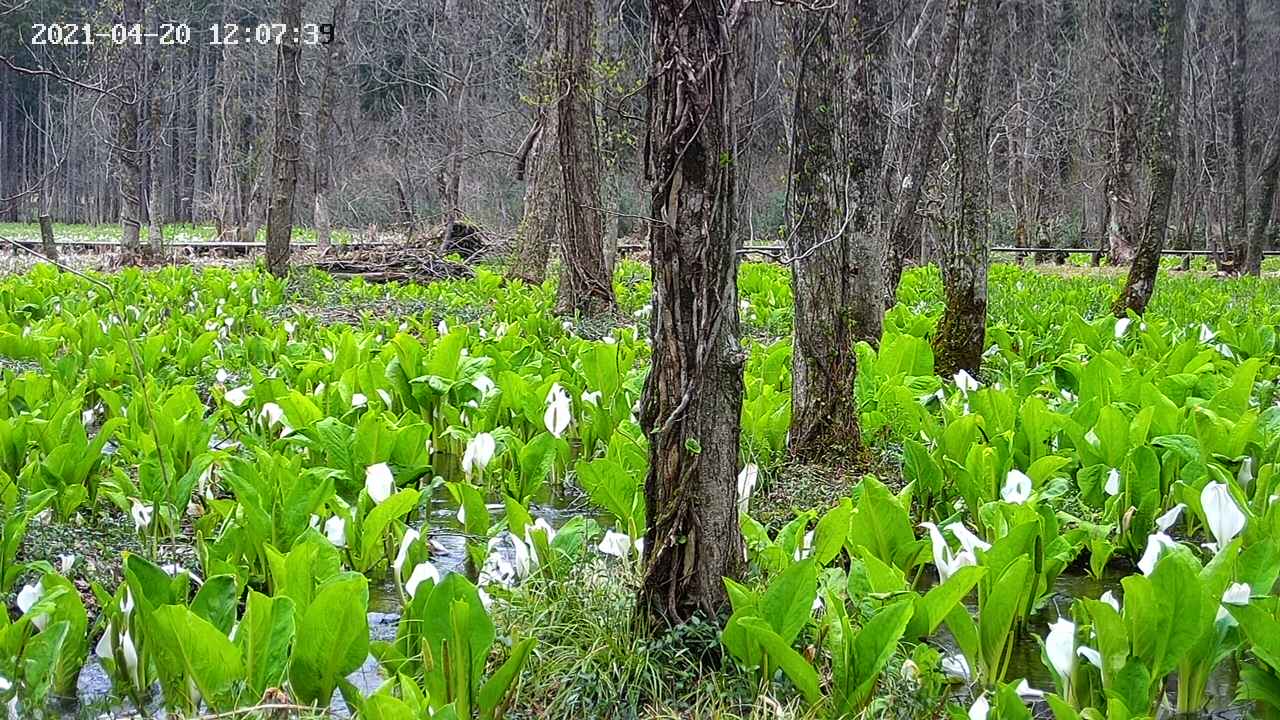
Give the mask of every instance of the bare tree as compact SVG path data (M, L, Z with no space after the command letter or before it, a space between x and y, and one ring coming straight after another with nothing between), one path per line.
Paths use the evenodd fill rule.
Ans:
M1167 6L1156 20L1162 64L1161 85L1151 111L1152 119L1148 163L1152 181L1152 192L1138 249L1134 257L1125 286L1113 306L1114 313L1121 318L1129 311L1142 315L1153 294L1167 232L1167 226L1177 170L1177 139L1181 100L1183 53L1186 18L1186 0L1168 0Z
M160 59L160 54L158 48L152 51L150 77L148 119L148 148L146 154L148 165L148 249L152 256L158 258L163 249L162 162L162 140L164 113L163 98L160 79L163 69Z
M342 34L335 32L334 39L326 49L316 110L314 183L314 219L317 245L321 253L327 252L331 244L331 214L329 208L329 195L333 184L335 151L333 147L333 133L335 126L335 102L336 86L340 83L345 59L346 41ZM346 27L347 0L336 0L333 9L331 23L335 29Z
M1139 128L1141 121L1141 99L1139 59L1133 45L1142 32L1137 16L1140 11L1135 3L1105 2L1109 19L1107 28L1108 50L1114 70L1111 80L1111 98L1109 118L1109 132L1110 140L1105 181L1107 252L1112 263L1121 264L1131 262L1136 245L1137 222L1136 217L1137 194L1135 174L1138 162Z
M964 19L962 4L965 0L948 0L946 22L936 59L922 104L920 122L912 137L906 169L899 182L900 188L888 228L888 243L884 266L884 299L886 308L892 307L905 262L908 245L915 240L921 224L917 212L926 182L933 166L939 135L943 127L946 86L954 64Z
M117 115L116 149L119 155L117 165L118 186L120 199L121 247L123 263L135 263L139 260L142 205L140 194L142 155L139 145L139 109L142 99L142 48L140 43L127 42L120 48L118 66L118 88L116 93ZM140 26L142 19L141 0L124 0L122 22L127 27Z
M654 296L651 326L652 366L643 391L641 422L649 436L649 467L645 485L647 517L644 581L638 597L639 611L659 623L681 623L699 611L713 617L728 604L723 578L739 578L745 560L736 499L744 355L738 339L737 260L738 239L735 232L734 121L730 106L735 31L747 9L748 1L684 0L650 0L653 56L649 90L648 169L652 178L649 235Z
M558 89L556 108L559 169L561 173L563 230L561 244L561 268L557 305L557 312L596 315L616 310L611 268L605 265L603 223L600 195L600 165L596 134L594 101L591 95L592 41L594 22L594 0L557 0L557 42L556 72Z
M301 90L300 47L297 38L286 33L279 50L276 68L275 137L272 159L274 180L267 220L267 237L266 260L267 268L273 275L284 276L289 270L294 201L301 150L300 138L302 130L300 103ZM288 27L301 27L302 0L283 0L281 20Z
M943 234L940 263L945 299L945 308L934 337L935 371L947 377L961 369L975 374L980 368L985 339L990 220L989 195L990 182L985 161L988 143L988 136L985 100L990 74L992 28L994 21L993 2L960 0L960 12L969 14L962 63L953 80L952 93L955 108L951 118L951 133L953 141L951 207Z
M882 31L874 0L838 0L821 10L797 9L790 16L792 47L798 64L794 107L788 242L795 307L793 338L792 418L788 438L791 451L802 458L829 455L833 448L857 449L860 445L858 411L853 391L857 367L854 341L879 342L883 310L880 261L884 249L873 223L876 207L876 189L884 135L876 88L879 82L878 59L883 55L874 38Z
M506 275L532 283L541 283L545 276L552 240L556 233L561 212L560 174L557 149L556 114L547 110L556 103L556 87L553 70L555 34L553 25L544 10L557 0L539 0L531 3L528 27L530 53L525 63L534 115L534 123L517 154L516 178L527 180L524 196L523 218L515 230L514 249Z
M1232 241L1236 263L1241 270L1259 274L1261 270L1261 256L1257 257L1257 268L1251 266L1254 259L1249 251L1247 215L1248 211L1248 189L1247 172L1245 100L1246 77L1248 72L1247 9L1246 0L1232 0L1232 20L1233 58L1230 70L1231 114L1231 140L1234 164L1232 222Z

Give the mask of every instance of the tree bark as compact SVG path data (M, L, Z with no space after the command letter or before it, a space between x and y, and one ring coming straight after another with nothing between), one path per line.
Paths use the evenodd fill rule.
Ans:
M654 294L651 320L652 366L643 391L641 423L649 437L649 467L645 485L648 525L644 555L644 576L637 609L658 625L682 623L698 612L713 618L728 606L723 577L739 578L744 565L744 547L739 525L736 497L744 355L738 339L737 256L739 241L735 232L734 118L730 107L734 31L745 13L747 0L722 3L711 0L650 0L653 56L649 89L648 170L652 182L649 233Z
M884 307L880 262L884 250L873 224L884 132L876 90L881 53L870 38L880 31L875 0L838 0L825 10L798 9L792 15L790 27L798 74L794 108L788 243L795 305L792 369L792 416L788 439L791 452L798 457L812 459L860 447L858 409L853 390L857 369L854 343L860 339L878 345Z
M50 260L57 264L59 255L52 225L52 219L46 212L42 212L38 218L41 237L41 241L42 253Z
M549 13L543 12L544 6L557 0L541 0L531 3L528 27L530 54L527 59L530 91L535 112L535 123L523 155L517 158L516 179L527 178L522 219L515 231L514 247L506 277L539 285L545 278L551 243L556 233L560 214L560 174L558 162L555 113L547 111L554 101L556 89L552 73L554 37L553 28L547 26Z
M328 195L332 185L334 170L334 155L333 142L335 87L345 58L345 43L343 33L335 32L333 41L329 44L325 58L316 113L314 187L314 218L317 246L321 254L327 253L331 245L331 222L328 204ZM334 28L341 28L345 26L347 0L337 0L334 5L331 22Z
M286 33L278 54L276 70L275 133L273 155L273 170L274 180L267 220L267 239L266 258L268 271L279 278L288 273L290 259L293 207L300 156L301 115L300 108L301 83L300 62L301 49L297 40ZM281 20L289 27L301 26L302 0L283 0Z
M1256 264L1258 274L1260 274L1267 236L1273 214L1278 185L1280 185L1280 132L1274 139L1272 155L1261 170L1261 186L1249 243L1249 262L1251 273Z
M1153 117L1148 154L1149 171L1152 179L1152 193L1140 241L1124 288L1112 307L1116 317L1124 317L1129 310L1140 315L1145 311L1153 293L1167 233L1168 220L1177 169L1177 141L1181 99L1183 53L1186 18L1186 0L1168 0L1167 7L1155 24L1158 29L1162 61L1161 88L1153 104Z
M1256 275L1261 273L1261 256L1254 258L1248 238L1247 209L1247 173L1245 103L1247 64L1247 13L1246 0L1232 0L1232 18L1234 51L1232 63L1230 67L1231 109L1234 186L1232 216L1232 236L1236 266L1238 270ZM1255 268L1254 259L1258 261Z
M559 168L561 177L563 230L561 242L561 268L556 311L563 314L598 315L617 310L611 270L605 263L600 190L600 172L591 84L594 0L556 0L558 100L556 106Z
M163 248L162 218L161 149L164 145L161 141L163 109L159 78L162 71L158 50L153 50L149 94L148 123L148 138L149 146L147 154L149 179L148 200L148 248L152 258L159 258Z
M946 86L957 52L963 21L962 0L948 0L946 21L937 58L922 105L920 125L913 138L905 176L901 180L901 187L889 227L889 235L883 270L885 308L891 308L896 301L896 291L902 275L908 245L918 238L920 222L916 212L932 167L939 136L943 126Z
M142 206L140 194L142 157L139 146L139 106L141 102L142 72L141 45L128 42L121 47L118 67L120 87L117 92L117 126L116 142L118 154L117 180L120 199L121 243L122 263L135 264L139 261ZM129 27L142 22L141 0L124 0L122 22Z
M934 337L935 371L945 377L962 369L976 375L980 368L985 339L990 214L989 201L990 180L986 163L988 136L985 99L990 74L993 3L986 0L960 0L961 12L970 14L962 65L956 76L952 101L956 105L951 120L953 143L953 210L943 234L939 261L945 297L945 307Z
M1108 30L1108 48L1116 74L1111 81L1110 135L1104 184L1106 201L1104 229L1106 233L1105 247L1112 264L1125 264L1132 260L1136 245L1137 201L1135 172L1138 158L1141 95L1135 88L1136 74L1133 45L1140 31L1135 15L1138 11L1133 3L1116 2L1107 4L1110 23Z

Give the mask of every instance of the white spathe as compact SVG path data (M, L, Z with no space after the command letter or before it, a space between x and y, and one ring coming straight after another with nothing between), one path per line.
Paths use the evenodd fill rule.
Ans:
M1121 475L1119 470L1115 468L1111 468L1108 473L1107 478L1104 484L1104 492L1109 496L1115 496L1119 494L1120 488Z
M42 598L44 593L42 583L38 582L32 584L25 584L18 594L16 599L17 605L21 612L25 614ZM43 615L33 617L32 621L39 630L44 630L48 621L47 615Z
M977 390L981 387L981 383L970 375L966 370L961 369L952 377L957 387L962 393L966 394Z
M1064 618L1060 618L1050 625L1048 634L1045 640L1045 652L1049 662L1062 680L1065 688L1069 686L1076 662L1077 656L1075 638L1076 627L1074 623Z
M419 585L429 579L436 583L440 582L441 576L438 570L432 563L425 561L416 565L405 584L405 589L410 598L414 597Z
M1001 491L1001 496L1004 501L1014 504L1023 504L1030 498L1032 490L1032 482L1029 476L1017 469L1011 469L1007 475L1006 481Z
M402 570L407 558L408 552L412 544L420 538L420 533L412 528L407 527L398 549L397 555L393 563L393 567L397 578L401 577Z
M135 525L135 530L140 531L149 526L152 520L154 512L154 505L145 505L136 498L132 499L131 517Z
M462 471L469 477L475 472L483 470L493 458L496 447L496 441L490 433L484 432L478 434L469 440L464 451L462 462Z
M1114 328L1114 335L1116 339L1123 337L1130 326L1132 321L1130 317L1118 318Z
M346 547L346 532L345 519L338 515L334 515L327 520L324 525L324 529L327 539L336 547Z
M1155 519L1155 524L1161 534L1166 532L1176 523L1186 506L1184 503L1178 503L1168 511Z
M628 557L631 551L632 545L631 539L627 534L608 529L597 548L603 554L615 557L622 558Z
M1205 486L1201 494L1201 503L1206 519L1206 523L1216 542L1210 545L1214 553L1228 544L1245 528L1246 518L1235 501L1226 485L1222 483L1212 482Z
M1157 532L1150 535L1143 555L1137 565L1144 575L1149 576L1154 569L1160 557L1165 549L1175 547L1176 543L1167 535L1161 532Z
M561 438L566 430L571 420L571 402L569 396L557 382L552 387L547 397L547 406L544 416L544 424L549 432L556 438Z
M970 550L966 549L957 554L953 553L935 524L930 522L920 523L930 534L933 558L941 581L945 582L953 573L962 567L976 564L976 555Z
M758 480L759 470L758 466L753 463L749 463L740 471L737 477L737 495L739 514L745 514L748 508L750 499Z
M395 489L394 477L387 463L377 463L366 468L365 489L375 504L380 504L389 498Z

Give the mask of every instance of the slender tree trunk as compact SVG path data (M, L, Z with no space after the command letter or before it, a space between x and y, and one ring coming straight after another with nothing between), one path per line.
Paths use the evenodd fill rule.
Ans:
M161 173L162 149L163 145L161 141L163 109L159 78L162 71L158 51L153 51L151 66L151 85L149 89L148 132L149 146L147 154L149 180L148 203L148 231L149 251L152 257L158 259L163 249L162 219L163 213L161 197L162 193Z
M335 33L333 41L329 44L325 58L316 113L316 155L314 173L314 217L317 244L320 254L327 253L331 245L331 223L328 205L328 194L332 186L334 167L333 130L334 124L335 85L339 82L345 55L345 42L341 33ZM337 0L334 6L331 23L334 28L344 28L347 0Z
M825 10L797 9L791 16L791 38L798 74L793 118L794 136L792 147L788 245L795 302L793 345L792 415L788 441L793 455L811 458L831 455L832 450L859 448L860 440L854 385L857 369L854 342L861 339L878 344L884 307L880 273L884 247L872 225L884 132L876 92L880 51L869 38L880 31L875 0L838 0Z
M746 0L722 4L713 0L650 0L653 52L649 91L648 168L652 182L649 230L654 297L651 325L652 367L643 391L641 424L649 436L649 466L645 487L648 527L644 552L645 573L638 599L638 610L658 624L679 624L699 612L713 618L728 606L723 577L739 578L745 562L736 499L744 355L738 339L737 252L739 243L735 230L734 118L730 104L735 30L746 11Z
M993 3L986 0L974 0L965 39L963 62L953 87L954 112L952 117L953 157L951 163L955 176L951 185L954 195L953 212L941 242L940 265L945 297L945 308L934 337L935 371L946 377L962 369L976 375L980 368L985 339L990 220L988 171L985 161L988 143L985 97L990 75ZM969 0L961 0L961 6L969 6Z
M1232 135L1231 139L1233 154L1234 187L1232 215L1232 231L1236 270L1257 275L1261 270L1260 256L1257 267L1252 266L1254 258L1249 251L1247 213L1247 171L1245 105L1246 79L1248 70L1247 35L1247 0L1232 0L1232 18L1234 53L1230 70Z
M38 217L42 243L42 252L47 258L55 263L59 260L59 255L52 225L52 220L46 209Z
M300 63L301 47L287 32L278 55L276 71L275 136L272 161L274 180L267 220L267 239L266 258L268 271L279 278L288 273L291 248L292 216L300 153L301 118L300 105L301 86ZM282 21L289 27L301 26L302 0L284 0L282 8Z
M1124 288L1112 307L1117 317L1124 317L1129 310L1142 315L1152 297L1167 233L1168 220L1177 169L1177 142L1181 97L1186 0L1168 0L1167 7L1155 24L1159 28L1162 63L1161 87L1153 104L1153 119L1148 163L1152 181L1152 194L1138 247Z
M564 227L561 245L562 260L556 312L593 316L617 310L611 273L605 262L600 190L600 172L591 84L594 0L557 0L557 75L559 95L556 106L559 168L561 176Z
M531 284L539 284L544 280L552 241L556 233L561 210L560 189L561 177L558 162L556 127L556 113L548 111L556 99L553 65L554 28L549 25L552 14L544 12L544 6L556 0L540 0L531 3L528 30L530 53L527 59L530 91L535 112L535 125L517 160L516 179L527 179L522 220L516 228L513 252L507 272L507 278L519 279Z
M1272 153L1261 172L1261 186L1249 243L1249 264L1251 273L1256 266L1258 274L1260 273L1269 228L1273 214L1278 185L1280 185L1280 133L1274 140Z
M948 0L946 21L940 46L922 106L920 123L912 141L906 174L901 180L901 188L889 227L889 235L883 270L885 307L890 309L896 301L896 292L902 273L908 247L918 239L920 222L916 212L931 170L940 132L943 126L946 86L956 55L963 23L962 0Z
M139 107L141 103L142 71L141 46L126 42L120 50L119 79L121 86L117 92L117 126L116 143L118 151L117 180L120 199L121 243L122 263L135 264L139 261L142 206L140 194L142 159L139 144ZM141 0L124 0L122 21L127 26L142 23Z

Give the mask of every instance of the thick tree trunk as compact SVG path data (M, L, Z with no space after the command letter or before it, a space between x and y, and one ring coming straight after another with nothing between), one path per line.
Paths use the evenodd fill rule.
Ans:
M965 39L963 63L953 88L954 113L952 117L953 157L951 163L955 176L952 183L953 209L941 243L940 265L945 297L945 308L934 337L935 371L945 377L963 369L974 375L979 371L984 348L987 305L987 277L989 262L989 179L986 158L988 139L985 99L990 73L993 2L974 0ZM962 9L969 4L969 0L961 0Z
M884 135L877 98L879 52L870 39L880 32L875 0L838 0L827 10L794 10L790 27L798 74L793 115L794 137L792 148L788 244L795 302L793 342L792 416L788 440L792 453L801 458L816 458L860 447L858 409L853 390L857 367L853 343L861 339L878 345L884 307L880 263L884 247L874 226L876 189Z
M1161 30L1159 40L1162 60L1161 87L1153 104L1153 119L1148 161L1152 187L1152 193L1140 241L1124 288L1112 307L1116 317L1124 317L1129 310L1142 315L1152 297L1167 233L1168 221L1177 169L1178 146L1177 142L1181 97L1186 0L1168 0L1167 8L1154 25Z
M649 467L645 485L648 526L644 551L645 575L638 599L639 611L658 624L679 624L699 612L713 618L728 606L723 577L739 578L745 562L736 499L744 355L738 339L737 254L739 242L735 233L735 170L732 162L735 124L730 105L735 29L746 10L746 0L722 3L711 0L650 0L653 54L649 91L648 168L652 181L649 231L654 297L651 325L652 367L643 392L641 422L649 436Z
M531 4L528 31L530 53L528 58L529 86L535 113L535 126L517 161L516 179L527 179L524 197L523 217L516 229L513 252L507 272L507 278L519 279L531 284L540 284L545 278L552 240L556 234L561 210L560 189L561 177L558 162L558 141L556 135L556 114L547 110L555 103L556 93L553 71L554 28L547 24L552 14L543 12L544 6L556 0L539 0Z
M1230 71L1233 168L1234 180L1232 216L1232 243L1234 247L1235 264L1238 270L1257 274L1261 272L1260 256L1257 267L1252 266L1253 257L1249 251L1247 215L1247 167L1245 126L1245 101L1247 66L1247 0L1232 0L1232 18L1234 53Z
M556 312L592 316L616 310L611 271L605 262L600 191L600 173L591 85L594 0L556 0L557 56L556 71L559 94L556 105L559 170L561 177L564 228L561 241L561 267Z
M1138 156L1141 96L1135 85L1137 72L1133 46L1141 30L1135 16L1140 11L1134 3L1115 2L1106 4L1110 26L1106 37L1116 74L1110 84L1110 142L1108 146L1104 182L1106 202L1104 227L1106 235L1105 248L1112 264L1128 264L1132 259L1137 243L1137 208L1136 173Z
M118 151L117 180L120 199L121 243L122 263L133 264L139 260L142 205L140 194L142 158L139 146L139 107L141 103L142 71L141 46L127 42L120 50L119 73L120 87L117 92L117 112L116 143ZM122 21L128 27L142 22L141 0L124 0Z
M331 245L331 222L328 204L328 194L332 186L334 167L334 151L332 145L334 121L335 87L339 80L345 55L345 42L341 33L335 33L333 41L329 44L322 72L321 83L316 112L314 186L314 218L317 246L321 254L327 253ZM331 23L334 28L344 28L347 0L337 0L333 9Z
M287 274L290 260L293 207L301 151L300 140L302 125L300 106L301 85L300 64L301 47L287 32L278 55L276 71L275 136L272 164L274 178L267 220L267 239L266 258L268 271L278 277ZM301 26L302 0L284 0L281 20L289 27Z
M962 0L948 0L946 20L940 46L921 110L921 121L912 141L906 174L901 180L901 187L889 226L889 234L883 269L885 308L891 308L896 301L896 291L901 278L908 246L918 239L920 222L916 212L931 170L940 132L943 126L946 87L956 55L963 23Z

